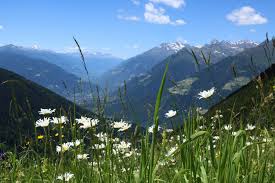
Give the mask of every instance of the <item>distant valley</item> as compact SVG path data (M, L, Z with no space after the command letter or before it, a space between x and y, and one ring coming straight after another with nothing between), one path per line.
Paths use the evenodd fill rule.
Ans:
M195 104L207 110L210 106L224 98L247 83L257 74L269 66L265 58L264 45L251 41L239 41L235 42L214 40L200 47L184 44L180 42L168 43L164 43L134 57L124 60L105 54L96 53L98 54L84 53L85 62L91 83L89 83L85 69L79 53L60 53L44 50L39 50L10 45L0 47L0 67L14 72L55 92L90 109L96 108L96 103L95 98L98 93L103 102L105 96L107 96L105 113L109 116L124 117L130 120L136 120L141 121L152 120L147 115L152 113L154 103L163 72L168 63L169 67L161 109L163 112L171 108L186 111L191 106ZM213 87L215 86L219 95L213 98L212 104L198 100L196 96L199 91ZM121 103L123 99L128 111L124 110ZM252 65L257 70L253 73L251 70ZM236 69L235 77L232 68ZM103 93L106 87L108 93ZM120 87L120 97L118 92ZM139 116L138 120L135 116Z

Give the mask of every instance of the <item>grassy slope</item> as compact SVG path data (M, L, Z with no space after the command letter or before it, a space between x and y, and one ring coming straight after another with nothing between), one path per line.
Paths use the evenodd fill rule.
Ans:
M271 107L270 109L275 112L274 97L274 91L273 87L275 86L275 64L272 65L272 66L260 74L261 81L263 85L262 90L257 81L257 77L246 85L236 91L223 100L213 107L211 108L207 114L209 116L213 116L215 113L215 111L220 110L224 112L225 117L229 119L233 109L235 110L233 110L235 114L239 114L241 113L247 116L252 113L253 113L253 110L256 106L257 108L256 103L263 103L264 101L268 102L269 107ZM267 100L271 98L272 98L273 95L273 100ZM270 96L271 93L272 95ZM263 96L265 97L260 97Z
M38 111L42 108L56 108L57 110L62 108L62 114L66 113L69 111L73 112L74 104L71 102L49 90L38 85L16 74L6 70L0 69L0 131L0 142L5 142L9 139L8 141L12 139L21 140L17 138L19 130L24 136L32 132L33 132L33 122L38 119ZM76 107L76 112L84 115L87 111L77 106Z

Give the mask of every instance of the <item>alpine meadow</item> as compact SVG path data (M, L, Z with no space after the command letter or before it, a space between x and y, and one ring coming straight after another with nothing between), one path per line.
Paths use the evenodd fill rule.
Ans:
M275 183L275 33L274 12L275 2L271 0L262 1L216 0L203 1L197 0L71 0L48 0L44 1L28 0L0 1L0 183L160 183Z

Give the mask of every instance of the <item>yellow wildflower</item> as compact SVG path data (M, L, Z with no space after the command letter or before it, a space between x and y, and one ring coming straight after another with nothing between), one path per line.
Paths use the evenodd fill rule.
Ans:
M40 135L36 138L39 139L43 139L45 137L42 135Z

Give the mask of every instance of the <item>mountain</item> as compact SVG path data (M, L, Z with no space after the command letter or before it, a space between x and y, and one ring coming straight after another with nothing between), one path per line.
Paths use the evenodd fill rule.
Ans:
M108 86L108 88L112 89L116 89L120 86L126 81L128 82L135 77L144 75L149 71L150 71L152 67L159 63L169 56L176 53L186 46L189 47L189 45L186 45L180 42L176 42L174 43L164 43L145 52L129 59L123 62L114 68L104 73L101 78L100 83L104 83L103 84Z
M24 54L16 53L12 51L9 51L5 49L0 49L0 67L14 72L53 91L61 95L72 99L74 94L74 88L80 85L79 82L80 79L74 75L67 72L54 64L48 62L44 60L35 58L29 57Z
M0 48L1 52L8 52L27 56L31 58L44 60L48 62L56 65L60 67L66 71L75 75L82 78L83 80L87 79L86 71L84 70L84 66L80 58L81 58L79 52L54 52L54 51L23 47L12 45L7 45ZM89 52L84 52L85 60L86 60L86 64L91 80L95 81L100 75L116 66L122 62L123 60L119 58L115 57L111 55L98 52L93 53Z
M244 40L234 41L236 42L223 40L222 41L216 40L212 40L209 44L205 44L203 47L199 48L194 48L195 53L198 55L202 56L201 53L202 52L206 54L207 57L210 53L211 61L213 63L215 63L220 60L229 56L232 56L237 54L247 49L255 47L259 45L258 43L250 40Z
M138 120L144 122L151 119L147 117L147 113L152 113L156 95L166 64L169 63L169 69L167 75L167 81L162 102L161 111L163 113L170 109L174 109L186 111L190 106L195 105L206 109L250 81L259 71L266 69L268 65L262 45L253 44L252 48L246 48L238 49L228 46L229 50L237 50L239 51L228 53L235 55L219 57L211 54L211 63L208 67L203 61L202 56L197 56L200 66L199 70L195 63L194 58L188 49L184 49L166 59L152 68L151 72L142 77L137 77L127 84L127 96L125 100L129 104L131 112L128 111L128 117L133 120ZM212 98L211 104L207 101L198 100L198 94L200 91L209 89L214 86L216 88L218 94ZM122 109L121 103L118 97L111 102L107 112L111 112L115 111L119 115ZM219 48L218 44L223 44L226 42L214 42L201 48L197 48L196 53L209 48ZM253 69L257 69L257 73L250 71L251 65L251 56L252 56L254 63ZM233 64L237 75L235 78L232 69ZM233 44L245 46L247 44ZM213 52L213 54L220 54Z
M76 115L82 114L84 115L90 112L75 105L71 102L47 89L12 72L8 71L4 69L0 69L0 134L0 142L6 144L14 144L14 141L18 142L24 140L23 138L28 136L34 132L34 120L37 120L39 118L38 111L42 108L55 108L58 112L55 114L59 114L61 110L63 115L69 114L69 112L73 112L75 106ZM21 133L24 137L19 138Z
M257 76L251 81L242 87L238 89L227 97L219 102L215 105L211 107L205 115L206 117L210 118L215 115L218 110L222 112L223 118L229 120L233 112L235 117L239 117L246 116L241 120L245 123L247 121L254 121L249 119L252 116L255 122L255 123L262 124L267 126L273 124L271 123L275 121L274 116L275 115L265 114L265 111L271 111L275 112L275 63L273 65ZM263 116L269 116L268 119ZM257 121L254 119L258 119L260 121ZM254 110L256 108L259 110ZM267 108L270 110L265 110Z

